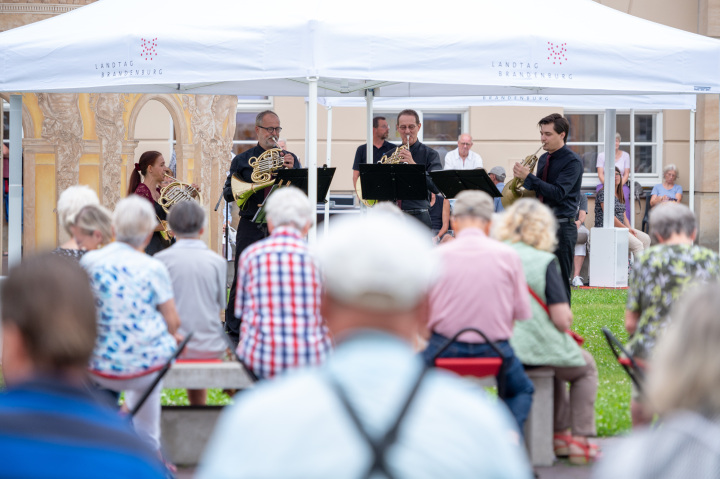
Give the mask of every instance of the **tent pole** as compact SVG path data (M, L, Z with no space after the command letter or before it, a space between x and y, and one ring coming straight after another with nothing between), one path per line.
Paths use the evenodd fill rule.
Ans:
M10 142L9 146L10 154L9 181L9 217L8 240L8 266L12 267L20 262L22 253L21 245L22 241L22 196L23 192L22 179L22 95L10 95Z
M689 187L690 191L689 202L689 206L692 212L695 213L695 199L694 201L695 193L695 134L696 110L692 109L690 112L690 131L689 160L690 167L689 170Z
M308 156L306 160L306 165L308 169L308 195L315 217L316 213L318 200L317 195L317 156L318 120L317 110L318 94L318 77L309 77L309 84L308 121L310 132L308 150ZM315 219L309 232L308 240L310 245L315 245L317 238L317 222Z
M366 164L372 164L374 155L373 148L373 118L374 114L373 110L374 90L370 89L366 91L367 121L367 139Z
M604 151L605 149L605 160L604 164L605 170L604 198L605 208L604 206L603 228L614 228L614 222L615 192L614 194L615 147L616 119L616 110L612 109L606 109L604 122L605 136Z
M630 109L630 126L631 130L630 139L631 144L630 149L630 174L629 179L630 185L630 191L629 200L631 204L630 215L630 223L633 228L635 228L635 200L634 202L635 194L635 160L634 137L634 128L633 128L635 117L635 113L634 109Z
M327 167L331 167L331 157L332 135L332 125L333 117L332 106L327 106L327 121L326 152L327 161L326 162ZM324 235L328 235L329 225L329 209L330 205L329 201L330 195L330 191L329 189L325 199L324 218Z

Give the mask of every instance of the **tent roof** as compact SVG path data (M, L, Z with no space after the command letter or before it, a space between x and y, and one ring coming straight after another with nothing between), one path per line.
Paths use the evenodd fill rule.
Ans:
M622 93L720 93L720 41L642 20L588 0L506 0L444 0L441 8L427 8L395 2L369 0L356 7L334 0L277 0L271 4L230 0L103 0L65 14L0 34L0 91L183 93L307 96L307 77L319 77L319 96L361 96L364 88L377 87L376 95L405 97L432 96ZM472 28L457 28L463 17L472 18Z

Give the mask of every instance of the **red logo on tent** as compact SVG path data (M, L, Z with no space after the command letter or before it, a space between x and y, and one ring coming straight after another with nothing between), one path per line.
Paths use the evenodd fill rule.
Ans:
M557 64L561 65L567 61L567 52L566 43L556 44L548 41L548 55L547 59L553 62L553 64Z
M157 38L149 39L141 38L141 56L146 60L153 60L157 55Z

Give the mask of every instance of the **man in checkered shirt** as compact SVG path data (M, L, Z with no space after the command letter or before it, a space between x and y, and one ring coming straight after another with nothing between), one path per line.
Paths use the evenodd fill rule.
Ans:
M310 254L304 238L312 224L314 212L308 198L298 188L286 187L275 191L268 199L265 206L267 222L270 236L249 246L242 254L239 261L235 315L243 318L237 352L241 360L260 378L269 378L289 368L323 363L332 346L329 333L320 313L321 279L316 261Z

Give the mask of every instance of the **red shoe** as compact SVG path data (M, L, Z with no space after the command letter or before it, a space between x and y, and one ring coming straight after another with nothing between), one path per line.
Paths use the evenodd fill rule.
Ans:
M577 465L585 465L594 463L601 455L598 445L589 443L586 439L584 443L573 438L569 444L569 463Z
M555 433L553 437L553 447L555 456L559 458L568 457L570 454L569 446L573 439L571 435L563 433Z

